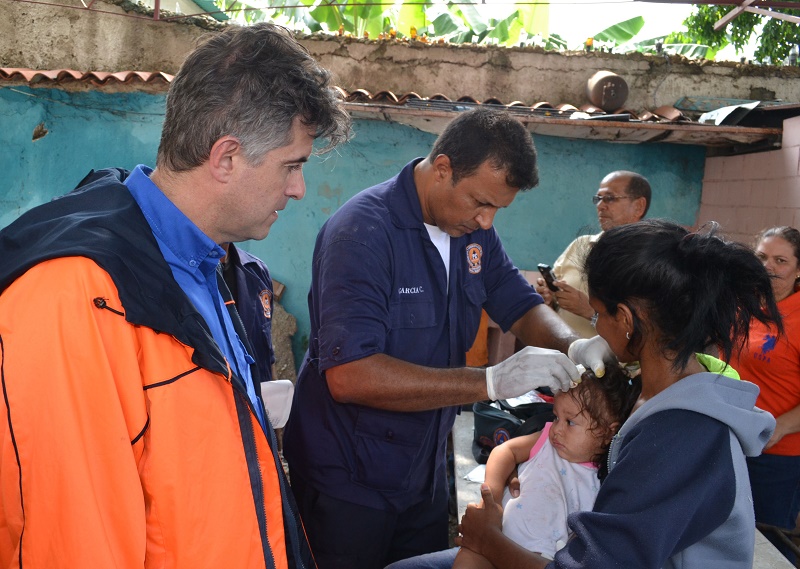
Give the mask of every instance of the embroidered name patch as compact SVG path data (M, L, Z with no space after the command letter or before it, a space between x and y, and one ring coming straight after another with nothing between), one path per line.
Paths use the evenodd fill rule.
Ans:
M477 274L481 272L482 247L476 243L472 243L466 247L466 252L468 264L468 269L471 274Z
M422 286L416 286L414 287L402 287L398 288L398 294L421 294L425 292Z

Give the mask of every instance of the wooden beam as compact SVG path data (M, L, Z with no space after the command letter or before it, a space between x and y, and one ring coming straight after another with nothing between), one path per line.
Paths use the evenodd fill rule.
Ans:
M744 9L745 11L757 14L771 17L783 20L797 24L800 24L800 17L781 13L781 12L766 10L758 8L748 7Z
M631 144L661 142L673 144L686 144L710 147L728 147L736 145L766 144L770 149L780 147L782 128L771 128L705 125L694 122L665 123L632 121L624 122L570 119L553 109L554 116L548 117L532 114L530 109L512 108L507 111L521 121L530 133L570 139L599 140L617 143L627 143ZM433 110L414 109L409 107L382 104L344 103L345 109L356 119L378 120L410 126L435 135L439 134L459 112L439 109Z
M744 12L746 8L757 0L743 0L739 5L734 8L724 16L717 22L713 26L714 31L718 31L725 28L730 22Z

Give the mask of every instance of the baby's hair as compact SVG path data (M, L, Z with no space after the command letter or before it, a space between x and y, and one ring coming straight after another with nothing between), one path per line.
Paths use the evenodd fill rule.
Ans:
M630 378L624 369L617 364L607 364L605 374L600 379L590 370L583 373L581 384L567 392L579 406L581 412L585 411L590 421L589 429L602 443L601 450L591 459L599 468L598 475L602 480L607 472L606 458L613 434L612 423L618 423L617 428L623 424L630 414L641 393L641 381L639 377Z
M683 370L696 352L704 352L709 345L718 345L726 363L735 349L740 349L747 336L751 321L755 319L767 325L775 325L778 332L782 334L783 328L772 290L770 277L752 250L740 244L724 241L715 235L717 224L712 222L710 230L702 233L692 233L675 223L663 220L644 220L610 229L601 236L588 254L585 264L590 296L602 302L609 315L614 316L622 303L630 309L633 319L629 347L636 349L641 345L646 324L642 319L642 310L646 313L649 325L658 336L664 353L674 354L673 366L677 370Z

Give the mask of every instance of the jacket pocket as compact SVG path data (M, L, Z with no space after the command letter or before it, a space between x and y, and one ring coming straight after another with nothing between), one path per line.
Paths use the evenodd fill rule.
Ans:
M394 491L407 490L410 482L412 467L416 466L416 459L428 431L428 422L425 418L402 413L383 412L371 409L361 409L355 425L356 459L355 482L375 490Z
M390 322L392 329L413 328L424 328L434 326L436 321L435 307L433 301L411 301L409 302L394 302L390 304Z

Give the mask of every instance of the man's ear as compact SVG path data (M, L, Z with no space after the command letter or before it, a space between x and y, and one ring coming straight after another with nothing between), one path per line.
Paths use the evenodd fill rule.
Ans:
M218 139L212 146L207 164L209 171L214 179L218 182L223 183L227 183L233 175L234 165L234 157L241 154L241 143L234 137L227 135Z
M452 180L452 168L450 159L446 154L438 154L433 161L433 167L435 174L435 178L436 182L443 182Z
M635 213L638 221L644 217L647 205L645 197L640 197L633 200L633 204L635 208Z

